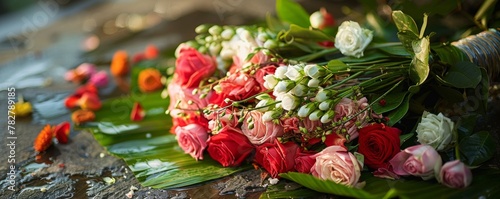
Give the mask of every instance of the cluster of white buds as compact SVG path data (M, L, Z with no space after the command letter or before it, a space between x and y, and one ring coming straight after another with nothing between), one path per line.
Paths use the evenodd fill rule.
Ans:
M300 63L298 64L282 65L278 67L273 75L268 75L264 76L264 87L273 90L273 94L276 98L276 106L287 111L296 111L298 116L302 118L306 117L313 121L320 121L323 123L328 123L332 121L335 115L334 109L338 102L337 95L337 91L332 89L325 89L321 87L322 79L327 76L327 72L325 68L316 64L308 64Z

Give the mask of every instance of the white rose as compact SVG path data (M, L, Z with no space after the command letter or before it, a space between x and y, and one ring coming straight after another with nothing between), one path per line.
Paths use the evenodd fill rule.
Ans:
M373 34L371 30L361 28L357 22L349 21L344 21L340 26L337 34L335 38L335 47L339 49L343 55L353 56L358 58L363 56L363 51L368 45L371 41L373 37Z
M446 117L441 113L437 115L428 112L424 112L421 121L418 125L416 130L417 134L418 142L422 144L426 144L432 146L438 151L443 149L451 142L452 136L452 132L454 127L454 123L450 119Z
M303 69L298 65L290 65L289 67L288 65L287 72L285 74L286 77L289 77L287 78L294 81L298 81L304 76L301 72Z

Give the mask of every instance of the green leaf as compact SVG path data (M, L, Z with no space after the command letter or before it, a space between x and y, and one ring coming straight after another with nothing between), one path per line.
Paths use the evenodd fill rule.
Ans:
M429 61L430 44L429 39L428 37L425 37L421 39L412 43L412 47L415 54L415 55L412 61L410 69L410 79L417 85L419 85L423 83L427 78L430 72Z
M281 21L287 22L291 24L295 24L302 27L307 28L310 26L309 15L301 5L291 0L277 0L276 3L276 12Z
M403 101L395 110L391 111L388 115L389 120L388 123L389 126L392 126L402 119L405 116L409 109L409 104L411 97L414 94L410 92L408 95L406 95Z
M448 44L446 45L441 45L436 47L432 47L432 49L437 55L441 61L449 64L453 65L461 61L467 61L468 59L465 53L464 53L458 48L454 46Z
M407 57L409 57L413 54L411 54L406 50L405 46L401 45L402 46L391 46L378 49L380 50L391 55Z
M482 131L471 135L462 139L459 144L459 148L461 153L466 159L466 163L471 166L478 166L491 158L495 152L495 142L488 131Z
M267 199L288 198L317 198L325 194L323 194L307 188L293 182L286 182L280 181L279 183L275 185L269 186L265 192L261 194L260 199Z
M405 30L398 32L397 35L399 39L408 53L409 53L412 55L414 55L413 48L412 46L413 42L419 40L418 35L414 34L414 33L407 30Z
M487 73L486 69L481 67L481 77L482 75L481 81L480 96L482 97L477 96L482 103L484 110L487 110L488 104L489 91L490 83L488 72ZM476 93L475 91L474 93Z
M400 106L403 101L404 100L407 93L408 92L402 92L398 91L396 92L392 92L387 95L382 99L385 100L385 104L383 107L380 103L376 103L371 107L374 112L378 114L387 113L385 112L391 111L395 109Z
M465 100L462 92L461 92L454 88L451 88L446 86L438 85L439 86L432 87L441 97L442 98L448 102L453 103L459 103L464 101Z
M134 95L104 101L102 109L96 112L97 117L95 122L90 122L78 127L88 130L92 132L97 141L107 149L112 154L123 159L143 186L147 186L155 188L177 188L196 184L216 179L241 171L249 169L250 165L233 168L225 168L205 154L203 160L197 161L187 154L179 147L174 135L168 132L172 125L172 119L164 113L168 105L168 100L161 98L160 93L152 93L154 94ZM141 103L147 114L143 121L138 122L130 121L129 117L132 105L136 101Z
M459 62L456 64L451 66L447 72L442 78L445 82L451 86L458 88L473 88L477 86L481 81L482 76L481 73L481 69L476 65L470 62Z
M293 39L302 39L309 42L314 41L319 41L332 40L333 42L333 38L330 37L325 34L321 31L320 30L304 28L294 24L290 24L290 29L282 36L285 37L285 41L289 41Z
M335 73L339 71L345 71L350 69L350 66L349 66L343 62L337 59L332 59L334 60L329 61L326 67L327 67L328 71L329 70L333 73Z
M474 177L470 186L466 188L458 189L452 189L440 184L433 180L425 181L418 178L411 178L396 180L391 180L374 177L370 172L363 172L360 181L365 181L366 185L361 189L347 187L343 185L337 184L335 182L322 180L314 177L309 174L291 172L284 174L280 174L281 177L291 180L311 189L319 192L355 198L442 198L481 198L488 197L495 198L500 196L500 183L495 183L496 179L500 178L500 170L496 169L476 169L472 171Z
M266 22L269 29L275 32L279 32L280 31L288 28L288 26L287 26L280 21L276 18L274 17L269 13L267 13L266 16Z
M458 127L457 129L460 136L461 137L467 137L473 134L475 126L476 126L477 119L478 119L480 115L478 114L468 114L470 115L461 116L458 125L457 123Z
M409 31L417 36L419 35L419 31L417 26L414 20L411 16L404 14L401 10L397 10L392 12L392 18L395 24L400 32L405 31Z
M415 135L414 133L405 133L407 134L403 134L399 136L400 140L400 145L403 145L404 143Z

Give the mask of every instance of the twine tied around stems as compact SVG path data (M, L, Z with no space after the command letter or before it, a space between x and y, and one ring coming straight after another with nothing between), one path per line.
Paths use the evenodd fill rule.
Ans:
M480 66L485 67L491 80L495 79L499 80L500 70L500 29L489 29L478 34L469 36L463 39L450 43L454 46L458 48L467 55L470 61Z

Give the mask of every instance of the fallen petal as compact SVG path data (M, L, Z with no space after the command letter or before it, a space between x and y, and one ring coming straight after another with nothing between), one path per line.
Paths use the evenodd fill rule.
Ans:
M52 144L53 130L53 129L48 123L40 132L36 138L34 142L34 146L33 146L35 151L40 152L44 151Z
M54 130L54 135L58 141L60 143L65 144L68 142L68 138L70 131L70 123L65 121L57 125Z
M95 114L94 112L89 110L84 110L80 109L72 113L71 118L74 123L78 125L79 125L86 122L93 121L95 118Z
M85 110L90 110L95 111L100 109L102 105L102 104L98 96L98 95L91 93L84 93L78 101L78 105L81 106L79 107Z
M131 113L130 118L132 121L140 121L144 118L146 114L139 102L135 102L132 109Z

